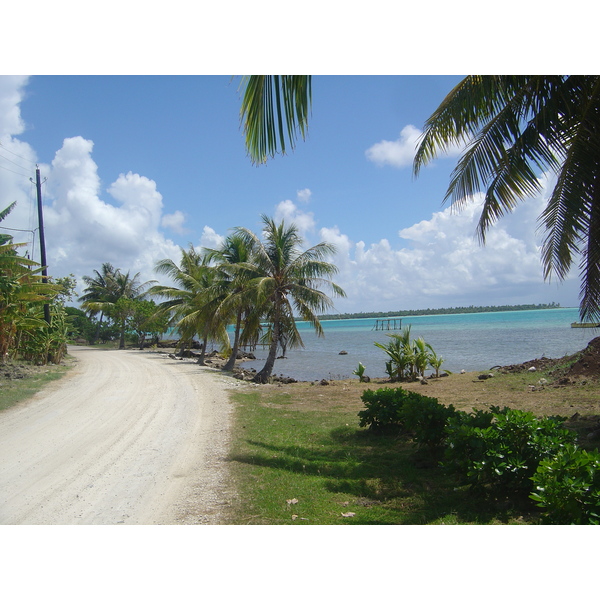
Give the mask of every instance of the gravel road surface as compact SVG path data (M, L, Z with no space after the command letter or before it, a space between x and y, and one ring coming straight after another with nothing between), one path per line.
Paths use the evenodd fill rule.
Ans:
M218 524L220 511L227 502L226 459L230 405L226 388L236 387L235 380L190 362L174 360L162 353L73 347L68 351L77 361L76 366L61 380L50 384L29 401L0 413L0 524Z

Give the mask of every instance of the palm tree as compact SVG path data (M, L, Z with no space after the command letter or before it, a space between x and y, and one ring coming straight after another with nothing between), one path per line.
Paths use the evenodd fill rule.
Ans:
M337 267L323 259L335 253L335 246L324 242L302 251L303 241L295 225L286 226L284 222L278 224L263 214L262 219L264 225L263 232L264 242L248 229L239 228L235 230L252 250L252 261L244 266L253 274L247 285L255 303L254 313L262 316L269 323L265 339L269 345L268 357L263 368L254 378L255 382L263 383L267 382L273 370L277 349L283 341L291 347L302 347L303 343L295 323L295 314L312 325L320 337L324 334L317 314L334 305L332 301L319 287L328 287L336 296L345 296L345 292L330 279L337 271Z
M579 255L581 276L580 315L582 320L600 321L600 76L575 76L468 76L456 86L427 121L414 163L414 174L418 174L421 168L452 144L467 143L466 149L452 174L446 197L458 208L463 207L476 192L485 191L485 198L477 232L482 242L489 227L523 200L541 190L540 173L548 169L556 175L556 183L539 221L546 231L542 249L544 277L564 280L572 266L575 256Z
M87 312L88 316L93 317L100 312L100 318L96 329L96 333L92 343L93 344L98 340L104 314L103 307L98 308L99 304L112 298L116 287L114 279L115 273L115 268L109 263L102 263L101 272L94 270L96 278L84 275L82 279L88 285L84 290L84 294L79 297L83 309Z
M241 86L243 93L241 113L249 156L255 164L261 164L278 152L285 154L287 138L290 149L294 148L298 129L303 139L306 135L311 102L311 76L277 75L270 76L260 75L244 76Z
M414 374L414 349L410 338L411 324L402 329L401 333L386 334L391 339L386 345L375 341L374 345L384 351L390 359L386 364L386 370L392 380L403 380L412 378Z
M220 301L217 313L218 317L225 321L235 320L234 331L234 339L229 359L222 368L225 372L233 370L241 342L249 342L253 337L257 327L256 321L251 322L252 310L252 301L248 284L252 274L247 267L247 263L251 261L251 249L244 237L239 234L235 234L227 237L218 249L206 249L208 259L214 263L217 274L216 282L213 291L213 296ZM244 324L243 331L242 341L242 324Z
M209 257L205 254L200 254L191 245L188 251L181 249L181 257L179 266L169 259L160 260L155 267L156 272L168 275L179 287L159 285L153 286L147 293L156 296L161 296L166 299L159 305L158 314L171 314L173 323L181 333L182 351L186 343L190 343L196 334L200 335L203 341L198 364L203 364L208 340L213 339L227 346L229 342L226 331L226 325L217 315L218 302L214 297L214 289L217 273L215 269L209 265Z
M124 273L119 269L115 269L110 263L104 263L102 267L102 275L96 271L97 279L84 276L84 280L88 285L80 299L83 308L90 314L107 314L115 319L119 324L120 334L119 349L123 349L125 345L125 339L126 321L131 307L118 300L125 299L130 300L144 298L146 288L155 281L140 282L140 272L131 277L130 272Z

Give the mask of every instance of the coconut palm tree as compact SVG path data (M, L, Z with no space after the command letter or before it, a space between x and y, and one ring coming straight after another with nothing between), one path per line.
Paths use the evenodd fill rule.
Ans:
M414 162L414 173L418 174L421 168L454 143L467 143L466 148L452 175L446 196L458 209L468 203L475 193L485 191L485 198L477 232L483 243L489 227L523 200L541 191L540 174L547 169L556 175L556 182L539 221L546 231L542 249L544 276L548 279L555 275L559 281L567 276L576 256L580 256L581 289L580 314L582 320L600 321L600 76L470 76L462 80L447 96L427 121Z
M80 299L83 308L91 314L103 313L109 315L119 323L120 334L119 349L123 349L125 345L125 339L126 321L131 307L126 303L119 303L119 299L143 299L145 291L155 281L140 282L140 273L131 276L129 271L123 274L120 269L116 269L109 263L104 263L102 267L102 275L96 271L97 279L84 276L84 280L88 285Z
M229 345L225 322L217 316L218 301L214 296L214 288L218 275L216 270L209 265L208 255L199 253L191 245L188 250L181 249L181 257L179 266L170 259L165 259L158 262L155 268L155 272L167 275L176 283L178 287L155 285L147 293L165 298L158 308L158 314L170 314L174 325L181 333L182 351L186 343L190 343L195 335L199 335L203 341L198 364L204 364L206 348L210 338L225 346Z
M213 289L213 296L220 301L216 316L227 322L234 319L234 339L229 359L223 367L223 371L231 371L234 367L241 341L248 342L252 340L258 325L257 321L251 322L252 310L252 299L249 293L248 282L252 274L246 266L251 260L251 249L244 238L239 233L227 237L218 249L206 249L208 259L214 263L217 274L215 285ZM245 337L242 341L242 330Z
M79 299L82 307L91 318L100 312L100 315L95 336L91 343L94 344L99 338L104 312L102 305L97 304L106 301L110 301L113 297L116 289L116 285L114 280L115 272L115 268L108 262L102 264L101 272L94 270L96 277L92 277L84 275L82 279L87 285Z
M337 271L337 267L323 259L335 253L335 247L328 243L320 243L302 252L303 241L295 225L286 226L284 222L277 224L270 218L263 214L263 241L247 228L236 228L235 232L241 236L252 251L252 260L244 266L253 274L248 284L248 293L255 303L254 313L262 316L269 323L265 338L270 347L264 367L255 377L255 382L266 383L271 375L276 357L277 350L283 341L291 347L302 347L303 343L295 322L295 314L315 328L317 335L322 336L323 330L317 315L333 305L332 299L319 288L326 287L336 296L345 296L345 292L330 279Z

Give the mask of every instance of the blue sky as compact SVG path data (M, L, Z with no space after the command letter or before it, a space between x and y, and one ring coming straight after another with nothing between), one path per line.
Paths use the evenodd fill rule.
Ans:
M340 312L557 301L566 306L577 306L578 284L576 273L563 285L543 282L536 222L545 197L531 199L492 230L485 249L474 239L478 200L458 214L442 203L456 154L437 160L415 179L411 169L415 143L425 121L461 76L314 76L313 105L308 137L292 152L257 167L247 158L239 117L239 79L226 76L7 76L0 78L0 190L5 198L18 199L18 207L2 225L18 229L35 229L33 187L29 181L37 162L46 181L43 188L49 275L74 274L79 280L107 261L124 270L141 273L143 280L155 278L152 266L165 256L178 260L180 246L214 246L237 225L260 231L260 214L296 222L309 245L326 240L337 245L338 282L349 296L334 303ZM32 235L24 233L14 237L30 242Z

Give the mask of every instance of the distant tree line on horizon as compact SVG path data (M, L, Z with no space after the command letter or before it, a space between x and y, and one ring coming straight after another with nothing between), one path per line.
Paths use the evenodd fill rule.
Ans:
M531 310L540 310L561 308L560 303L552 302L548 304L528 304L516 305L482 306L456 307L449 308L404 310L387 312L370 312L348 313L326 315L320 316L320 320L334 320L364 318L384 318L447 314L459 314Z

